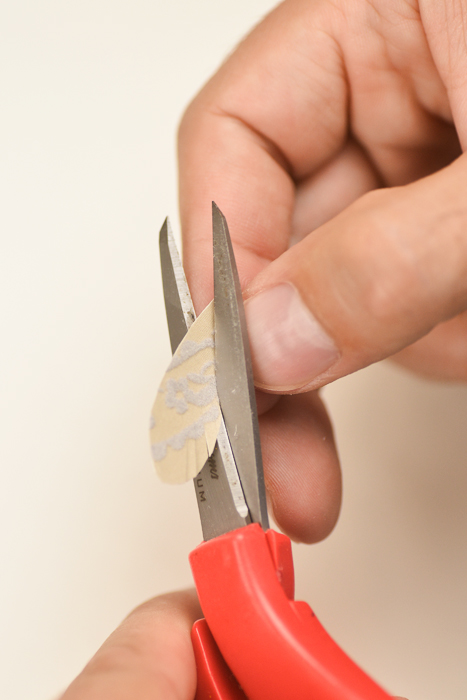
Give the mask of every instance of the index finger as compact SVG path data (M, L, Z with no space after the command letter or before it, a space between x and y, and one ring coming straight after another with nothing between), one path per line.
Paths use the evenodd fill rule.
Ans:
M280 5L240 46L189 107L180 126L179 140L181 221L184 238L184 262L198 312L212 297L210 202L214 199L226 216L234 243L242 287L263 268L287 249L291 233L295 196L295 182L312 173L341 149L347 137L347 90L341 55L329 25L334 21L333 12L313 9L308 18L313 24L313 47L310 51L310 36L302 1Z

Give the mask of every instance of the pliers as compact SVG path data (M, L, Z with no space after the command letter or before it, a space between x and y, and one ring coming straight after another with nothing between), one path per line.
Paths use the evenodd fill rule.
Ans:
M290 538L269 528L252 367L240 284L226 219L214 202L212 206L213 238L215 337L215 372L218 395L223 418L214 452L194 481L204 540L190 555L190 563L204 616L193 625L192 636L198 676L196 700L390 700L390 696L353 662L329 636L307 603L294 600L294 574ZM160 232L160 249L164 294L171 346L173 353L196 318L188 286L167 219Z

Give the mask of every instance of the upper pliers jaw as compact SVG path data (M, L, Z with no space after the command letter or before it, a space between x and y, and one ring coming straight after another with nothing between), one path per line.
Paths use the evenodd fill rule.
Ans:
M242 293L227 222L217 205L212 202L213 239L215 335L216 381L221 409L252 522L260 523L265 530L269 528L256 402L251 358Z

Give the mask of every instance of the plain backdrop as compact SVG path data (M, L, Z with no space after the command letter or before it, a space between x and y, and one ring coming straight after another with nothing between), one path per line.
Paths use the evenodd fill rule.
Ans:
M166 487L156 480L148 449L148 415L160 379L170 357L161 289L157 245L158 230L167 213L178 230L175 143L176 124L187 102L246 31L274 5L270 0L71 0L17 0L0 6L0 432L0 699L5 700L48 700L63 690L104 639L133 606L158 593L191 584L186 554L202 539L192 487ZM388 364L373 367L324 390L334 420L344 473L344 505L335 533L318 546L295 546L298 595L308 601L329 631L356 660L390 690L414 700L464 700L467 687L466 420L467 388L423 382Z

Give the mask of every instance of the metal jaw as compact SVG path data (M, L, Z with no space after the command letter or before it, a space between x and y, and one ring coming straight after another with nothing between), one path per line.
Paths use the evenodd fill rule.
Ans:
M216 446L212 455L194 481L204 540L208 540L226 532L243 526L251 522L225 428L222 421ZM181 261L170 226L170 221L166 219L160 231L159 244L165 304L172 352L176 350L195 318L195 312Z
M219 209L213 204L214 273L216 333L216 379L221 407L224 416L214 452L194 481L204 540L210 539L253 522L259 522L266 530L268 525L258 426L250 356L239 282L226 222ZM168 219L166 219L160 232L160 252L165 302L172 352L176 349L196 317L180 257L173 237Z

